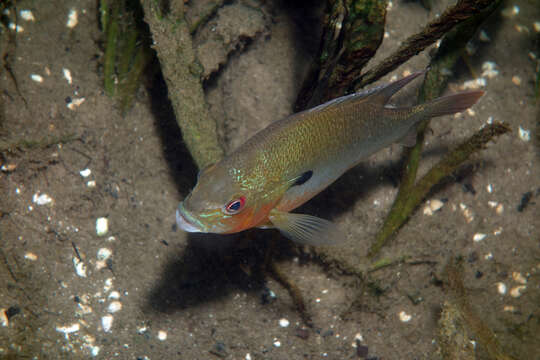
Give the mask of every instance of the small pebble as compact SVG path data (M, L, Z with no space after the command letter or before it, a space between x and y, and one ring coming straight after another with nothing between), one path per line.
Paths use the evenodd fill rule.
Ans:
M518 283L524 285L527 283L527 279L519 272L513 272L512 275L513 280Z
M80 175L84 178L88 177L91 173L91 170L87 168L85 169L80 171Z
M515 298L517 298L521 296L523 291L527 288L526 287L525 285L518 285L520 286L513 287L510 291L510 295Z
M65 334L69 334L72 333L77 332L80 330L80 326L79 323L74 323L74 324L66 326L58 326L56 327L56 331L61 332Z
M66 68L64 68L62 69L64 77L71 86L72 83L72 78L70 70ZM84 174L83 177L85 177ZM87 168L86 170L88 170Z
M520 86L522 82L521 78L518 76L514 76L512 77L512 81L516 86Z
M117 312L122 309L122 303L118 301L114 301L110 303L107 309L109 313L113 313Z
M9 326L9 320L6 311L6 309L2 308L0 308L0 326L1 324L4 328L5 327Z
M474 233L473 240L475 242L479 242L485 239L487 235L483 233L476 233L475 235Z
M92 180L88 181L86 185L88 186L86 187L93 188L96 186L96 182L95 180Z
M78 14L76 10L75 9L71 9L68 15L68 21L67 19L66 26L69 28L74 28L78 23Z
M32 80L36 82L41 83L43 82L43 77L41 75L35 74L31 74L30 76Z
M502 282L497 282L499 283L496 283L498 293L502 295L505 295L507 291L507 289L506 285Z
M29 252L27 252L24 256L25 259L32 261L36 261L37 259L38 258L36 254Z
M492 193L493 192L493 188L492 184L488 184L486 187L486 189L488 193Z
M279 325L284 328L289 326L290 324L289 320L285 318L283 318L279 320Z
M96 220L96 234L99 236L104 236L108 231L108 219L104 217L101 217Z
M525 129L520 126L519 127L519 135L520 139L527 142L530 141L530 130Z
M510 305L505 305L503 309L504 311L509 312L515 313L516 312L516 308L514 306Z
M536 21L535 23L534 21L533 27L536 32L540 32L540 21Z
M406 313L405 311L401 311L398 316L401 322L409 322L412 318L412 316L411 315Z
M85 263L82 261L77 257L73 257L73 259L72 259L75 269L77 275L81 277L87 277L87 269Z
M275 347L279 347L281 346L281 342L275 338L273 342L273 344Z
M500 215L504 212L504 205L502 204L498 204L496 208L496 212L499 216Z
M53 200L52 199L48 194L39 194L39 192L33 195L33 202L37 204L38 205L46 205L51 204Z
M31 10L20 10L20 15L23 20L28 21L35 21L35 18Z
M120 293L117 291L113 291L108 295L108 299L114 299L116 300L120 298Z
M167 332L163 330L162 330L158 331L158 333L157 338L161 341L165 341L167 338Z
M114 318L112 315L108 314L101 318L101 322L102 326L104 332L110 332L111 330Z
M435 212L441 209L444 205L444 204L441 200L437 199L433 199L428 201L423 211L424 215L431 216Z
M483 71L481 75L482 77L486 77L490 79L495 77L499 75L499 71L496 68L497 66L495 62L487 61L482 64L482 69Z
M16 25L15 23L9 23L8 28L9 26L9 29L18 33L24 32L24 28L20 25Z
M97 259L102 261L106 260L112 255L112 251L110 249L106 248L100 248L97 253Z

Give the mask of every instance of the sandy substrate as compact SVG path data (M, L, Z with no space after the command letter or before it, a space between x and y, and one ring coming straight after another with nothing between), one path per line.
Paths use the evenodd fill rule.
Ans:
M428 135L422 174L448 150L490 121L506 121L512 130L472 158L462 172L430 195L429 201L443 200L443 207L429 216L421 207L382 254L392 260L406 255L411 261L371 273L368 285L351 275L331 272L312 257L309 250L285 246L278 265L300 288L315 326L306 330L285 288L253 271L262 257L258 245L262 230L250 232L248 240L241 236L215 237L189 236L175 228L175 207L194 185L196 173L160 85L139 91L133 108L122 119L113 101L103 93L96 1L75 1L19 1L17 45L8 51L11 69L1 72L3 112L1 142L48 141L53 145L24 148L3 154L0 178L0 308L0 357L48 359L93 357L107 359L356 359L438 359L437 321L446 296L440 284L442 268L453 255L464 257L465 281L472 307L496 334L507 352L520 359L540 359L540 308L540 155L533 141L535 126L534 73L540 11L533 1L506 2L504 17L501 11L484 26L485 35L474 39L475 53L465 56L448 91L459 91L469 79L484 78L486 94L469 112L433 121ZM222 139L230 150L267 124L289 114L317 43L313 17L303 18L301 5L267 4L252 24L235 11L250 39L220 62L223 53L210 53L206 63L215 71L207 84L207 96ZM396 145L365 161L300 210L336 221L349 235L345 244L330 250L335 258L361 263L397 192L393 182L399 170L400 147ZM415 2L394 1L387 17L387 36L371 67L444 9L447 1L438 2L430 13ZM382 80L427 66L430 55L424 52ZM414 99L417 83L403 90L401 100ZM229 27L231 3L218 11ZM98 235L96 227L99 218L107 219L107 231ZM77 14L76 26L65 26L73 11ZM25 20L19 11L31 9L34 19ZM530 194L530 203L519 209L525 195ZM487 359L484 350L478 347L478 359Z

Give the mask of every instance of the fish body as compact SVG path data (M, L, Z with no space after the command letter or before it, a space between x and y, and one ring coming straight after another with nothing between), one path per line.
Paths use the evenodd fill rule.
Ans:
M323 190L348 170L370 155L410 135L415 139L415 125L422 120L463 111L474 104L483 95L481 91L464 92L436 99L430 102L410 107L397 108L386 105L392 95L423 72L417 72L393 83L335 99L326 103L275 122L257 133L225 158L200 172L196 186L178 207L176 216L179 227L190 232L233 233L254 227L277 228L288 237L297 242L317 245L336 243L344 237L331 222L310 215L289 213Z

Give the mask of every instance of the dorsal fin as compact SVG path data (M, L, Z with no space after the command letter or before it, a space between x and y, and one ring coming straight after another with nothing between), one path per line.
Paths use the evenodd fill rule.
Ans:
M425 74L426 70L415 72L401 79L388 84L383 85L374 89L369 95L371 96L372 100L381 104L385 105L393 95L401 89L410 82L419 76Z
M414 73L394 82L377 86L351 94L334 99L310 109L309 109L304 112L316 112L347 101L357 101L365 98L370 97L370 101L377 103L384 106L394 94L410 82L420 75L425 74L426 70L422 70Z

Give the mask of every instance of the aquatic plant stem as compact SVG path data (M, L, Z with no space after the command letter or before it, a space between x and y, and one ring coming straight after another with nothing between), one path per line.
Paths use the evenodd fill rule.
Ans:
M428 192L436 183L431 184L423 183L430 188L420 189L420 183L415 185L419 164L424 142L426 128L429 124L429 119L419 124L417 131L417 140L415 146L410 148L407 152L399 190L393 205L368 254L371 257L375 256L393 233L401 227ZM481 23L497 8L501 1L497 0L479 14L458 26L446 35L430 65L430 69L426 75L419 96L419 102L422 103L437 98L442 92L457 61L462 55L462 51L469 40L476 32ZM462 157L464 162L473 151L480 149L482 145L477 149L470 149L471 153L466 156ZM442 166L446 172L448 170L441 161L433 170L438 166ZM451 161L451 153L443 161ZM450 175L452 170L439 178ZM474 135L469 141L475 140ZM460 164L454 164L455 168ZM460 147L464 146L467 142Z
M189 25L184 16L184 0L172 0L169 5L171 12L164 14L155 2L141 0L145 15L145 20L149 25L154 40L153 47L156 51L161 64L161 68L167 85L169 98L173 106L178 124L182 132L184 141L195 162L200 169L219 160L223 156L224 152L218 141L216 124L210 115L201 82L202 67L198 61L193 48Z
M452 302L455 306L461 317L464 321L465 326L473 333L474 337L485 349L490 359L499 360L512 360L514 358L506 354L493 332L474 310L470 304L466 290L463 281L463 267L462 260L451 258L445 268L444 271L447 286L445 288L447 293L450 297Z
M356 80L354 84L354 89L360 89L369 84L374 82L395 69L413 56L417 55L427 47L433 44L453 28L457 25L492 7L496 3L501 2L496 0L460 0L453 6L449 8L439 17L425 26L420 32L406 39L398 49L374 68L365 73Z

